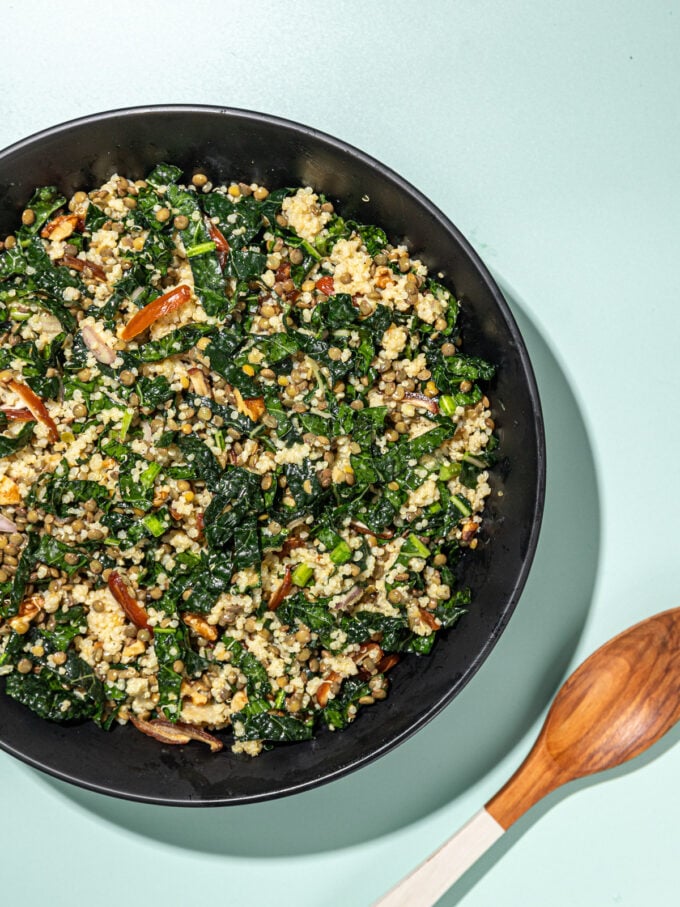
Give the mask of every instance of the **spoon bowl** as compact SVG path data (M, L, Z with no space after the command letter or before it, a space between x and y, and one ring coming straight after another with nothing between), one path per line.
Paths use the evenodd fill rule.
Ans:
M542 730L529 756L503 788L487 803L486 809L505 830L539 800L564 783L617 766L642 753L673 727L680 718L680 607L646 619L607 642L580 665L561 687L549 711Z

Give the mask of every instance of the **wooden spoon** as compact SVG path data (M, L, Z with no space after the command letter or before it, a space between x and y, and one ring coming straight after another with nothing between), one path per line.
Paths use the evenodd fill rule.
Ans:
M669 731L680 718L680 607L646 619L607 642L578 667L559 690L531 752L513 776L485 806L438 850L376 903L373 907L431 907L458 878L518 819L542 798L567 782L617 766L642 753Z

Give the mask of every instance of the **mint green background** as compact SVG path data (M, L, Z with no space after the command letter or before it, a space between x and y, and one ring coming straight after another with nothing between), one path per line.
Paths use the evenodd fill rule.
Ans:
M568 670L608 637L646 615L677 605L680 426L675 413L680 389L677 346L680 323L680 4L672 2L499 0L444 2L136 2L6 2L2 2L0 147L65 119L115 107L156 102L201 102L249 108L289 117L337 135L387 163L425 192L467 235L503 285L534 359L545 408L550 468L544 529L533 572L515 617L483 669L448 709L417 736L376 763L332 785L282 801L223 810L166 810L106 799L53 781L0 753L0 858L2 902L41 905L197 904L365 907L475 812L516 767L532 742L551 696ZM677 904L679 731L632 766L554 796L523 820L441 901L441 905L551 907Z

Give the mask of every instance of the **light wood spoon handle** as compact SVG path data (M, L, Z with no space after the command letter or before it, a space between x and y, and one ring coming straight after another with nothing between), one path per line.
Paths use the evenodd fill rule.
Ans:
M377 902L372 907L423 907L435 904L454 882L458 880L504 833L503 827L483 808L437 850Z
M452 884L522 815L546 795L567 782L617 766L642 753L671 729L680 718L680 607L651 617L613 638L584 661L565 682L555 697L542 729L530 753L512 777L470 821L438 850L373 906L378 907L431 907Z

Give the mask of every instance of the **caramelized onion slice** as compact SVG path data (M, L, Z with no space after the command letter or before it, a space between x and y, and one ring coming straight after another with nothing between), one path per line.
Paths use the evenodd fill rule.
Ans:
M90 261L81 259L75 256L65 254L58 260L58 264L60 264L71 269L81 272L89 270L94 278L101 281L106 281L107 276L103 269L98 265Z
M128 587L120 575L117 571L112 571L109 575L107 582L110 592L123 610L128 619L139 628L143 628L152 631L147 612L135 599L130 592Z
M128 341L133 339L162 317L184 305L191 297L191 290L188 285L182 284L170 290L135 313L123 329L120 336L122 340Z
M131 714L130 721L139 731L161 742L172 745L179 745L186 744L193 740L203 742L209 745L211 752L216 753L223 749L223 743L217 738L201 728L196 726L181 722L175 723L162 719L145 720Z
M282 581L271 596L268 603L268 609L273 611L278 608L286 596L290 593L292 586L292 571L290 566L287 566L285 570L285 574Z
M219 252L228 253L230 249L229 243L217 226L208 220L207 225L211 240L215 243L215 249Z
M21 398L34 417L48 428L49 436L50 440L54 443L59 440L59 435L57 427L50 415L43 401L33 391L30 387L12 378L8 383L8 387Z
M28 408L23 408L2 407L0 411L4 414L8 421L18 421L20 422L33 421L35 417Z
M373 535L377 538L384 540L388 540L394 538L394 532L391 530L385 530L381 532L374 532L364 525L351 520L350 527L356 532L363 535Z

